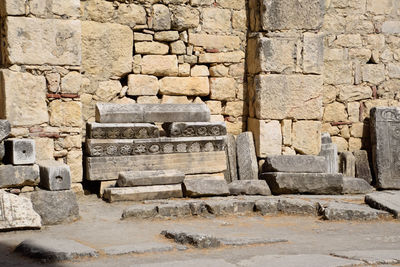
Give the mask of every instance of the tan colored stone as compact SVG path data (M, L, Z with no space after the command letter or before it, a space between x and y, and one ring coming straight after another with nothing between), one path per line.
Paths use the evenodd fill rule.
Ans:
M338 93L338 88L334 86L330 85L324 85L323 90L323 104L328 104L334 102Z
M170 42L174 41L179 40L179 32L177 31L163 31L159 32L156 32L154 35L154 39L158 41Z
M208 107L210 110L211 115L217 115L222 113L222 105L220 101L214 101L210 100L205 102Z
M173 54L177 54L182 55L186 53L186 46L184 42L180 40L170 43L171 53Z
M128 75L128 88L127 95L131 96L150 95L157 95L157 94L159 90L159 83L157 77L148 75Z
M397 64L389 63L387 67L388 73L389 78L394 79L400 79L400 64Z
M154 31L155 30L167 30L171 29L171 14L169 9L166 5L156 4L152 6L153 13L152 11L152 13L153 23L152 21Z
M331 136L338 135L340 131L338 127L337 126L333 126L329 123L323 123L321 128L321 132L323 133L325 132L330 134Z
M339 152L343 152L348 150L348 144L347 140L342 137L336 136L332 136L332 142L337 145L338 151Z
M305 73L322 74L324 65L324 46L323 42L324 38L324 34L320 33L315 34L313 33L304 33L303 40L304 38L303 57L303 69Z
M229 67L229 75L233 77L243 78L245 75L245 67L243 61L242 63L232 64Z
M385 69L383 64L369 64L362 66L362 78L364 82L368 82L376 85L384 81L385 79Z
M138 32L134 32L134 41L139 41L146 42L144 41L151 42L153 41L153 35L149 34L142 33Z
M190 65L189 63L182 63L184 64L179 64L178 68L179 70L178 76L183 77L189 77L190 75L190 70L191 72Z
M199 24L200 18L199 20L199 15L200 15L198 10L194 8L185 6L176 6L172 8L171 7L172 13L172 28L180 31L188 29L196 28Z
M234 100L234 99L236 95L236 84L235 79L231 78L211 78L210 81L210 87L211 93L210 97L211 99L220 100L225 100L230 101Z
M180 95L201 96L205 96L210 93L210 89L208 79L207 77L166 77L161 79L160 80L160 93L164 95Z
M81 148L82 140L81 136L79 135L70 135L66 137L65 136L63 144L64 148L68 149L75 148Z
M352 66L351 62L343 61L332 61L328 62L324 62L324 70L323 74L324 80L324 84L330 84L334 85L343 84L353 84L354 81L352 73Z
M139 96L137 99L137 103L140 104L159 104L160 102L160 98L159 100L157 96Z
M347 60L348 58L348 56L345 49L341 48L324 48L324 61L338 61Z
M169 50L169 46L166 44L158 42L152 41L154 42L136 42L135 45L135 52L138 54L146 54L163 55L168 54Z
M70 72L65 76L61 79L61 91L64 93L77 93L80 91L82 82L82 77L80 73L78 72L72 71L74 72Z
M25 15L25 1L23 0L17 0L19 1L11 0L5 0L7 1L2 1L2 4L0 8L0 12L1 16L5 17L8 15Z
M36 152L36 160L47 160L52 159L54 160L53 154L54 152L54 143L53 139L49 138L34 138L35 142Z
M282 140L281 127L279 121L272 121L268 122L251 118L248 118L248 128L253 134L255 142L256 152L258 157L265 157L273 155L280 155L281 153Z
M334 43L335 45L348 48L353 48L351 47L357 48L362 47L362 42L361 35L359 34L340 34L342 35L338 35L337 38Z
M115 10L113 7L113 3L108 1L98 0L92 0L88 1L84 1L84 3L82 3L82 12L83 17L85 17L93 21L100 22L110 22L114 16ZM40 1L43 2L45 1Z
M78 0L69 0L59 1L53 0L52 3L52 12L57 15L59 16L78 17L80 16L80 1Z
M191 68L190 75L193 77L208 77L210 74L207 66L205 65L195 65L195 66Z
M246 31L247 27L247 21L246 10L243 10L239 11L234 11L232 15L232 25L233 29L241 31Z
M225 66L222 64L217 64L219 65L211 66L209 70L212 77L226 77L228 74L229 69Z
M7 70L0 70L0 117L8 120L12 126L26 126L47 123L49 119L47 110L46 97L46 79L42 76L34 76L28 73L19 73Z
M360 113L360 103L358 102L349 102L351 103L347 103L347 110L349 117L349 121L352 122L357 122L359 121Z
M226 124L227 132L234 135L238 135L243 132L245 131L246 124L241 121L232 122L226 121Z
M366 127L365 127L364 123L360 122L361 123L356 123L352 124L351 129L351 135L352 137L361 138L365 138L365 134L364 132Z
M209 53L201 54L199 57L199 63L239 63L243 58L244 60L245 55L243 51L234 51L236 52L216 53Z
M58 73L48 73L47 75L46 73L47 88L50 92L55 93L59 91L60 87L60 79L61 81L60 74Z
M67 164L70 168L71 174L71 182L73 183L77 183L82 182L83 174L82 154L82 151L78 150L75 150L68 152L67 159Z
M161 100L161 104L189 104L191 103L186 96L174 96L164 95Z
M55 100L50 103L49 107L50 121L50 125L55 126L65 126L80 127L82 123L81 112L81 103L74 101L64 102L60 100Z
M200 34L193 33L189 33L189 44L196 46L202 47L206 49L232 50L236 50L240 48L240 44L241 42L239 36L222 35Z
M134 99L126 97L122 97L124 98L117 98L111 101L112 103L121 104L134 104L137 102Z
M224 116L222 115L211 115L210 118L210 122L224 122L225 120L224 121Z
M203 20L202 29L207 32L230 32L231 28L231 10L212 8L204 8L203 11Z
M289 147L283 147L282 150L282 155L296 155L296 152L293 148Z
M176 55L167 55L163 56L157 55L147 55L142 58L142 73L145 74L159 76L177 76L178 74L178 61Z
M234 102L227 102L224 109L222 114L231 116L236 117L247 115L247 109L248 111L247 104L243 101L236 101Z
M394 1L392 0L382 0L378 1L372 0L367 0L367 11L371 12L371 13L379 15L380 14L389 14L394 6Z
M290 120L282 120L281 125L281 129L282 133L283 143L285 145L289 145L289 147L292 143L292 121Z
M298 121L293 123L293 136L292 134L293 139L292 141L293 147L298 153L307 155L310 154L316 155L320 153L321 139L321 122L315 121Z
M354 48L353 49L349 49L349 58L352 59L356 59L363 63L364 64L368 62L371 58L372 53L370 49L366 49Z
M246 5L245 6L246 2L245 0L216 0L216 3L222 7L224 8L240 10L245 9Z
M344 86L339 86L339 95L338 99L342 101L357 101L365 99L369 99L372 98L372 91L370 87L368 86L362 86L346 85Z
M373 99L375 100L370 100L363 102L364 107L362 110L362 120L360 121L364 121L365 119L370 117L370 111L373 107L384 106L389 106L389 101L386 99Z
M339 127L342 127L338 129L340 129L340 136L346 139L350 138L350 130L348 125L343 125Z
M347 121L347 116L346 109L344 104L338 102L334 102L325 106L324 112L323 121L328 122L340 122Z
M141 67L142 59L141 55L135 55L133 56L132 69L134 74L140 74L141 72Z
M356 138L350 138L348 144L349 142L349 148L348 148L350 152L357 151L362 149L362 139Z
M111 100L116 97L121 92L122 88L122 86L119 80L109 80L111 81L107 81L99 82L99 86L96 92L96 96L102 101L107 102Z
M127 25L128 26L133 27L137 24L146 25L147 21L145 8L143 6L136 4L120 4L117 10L116 11L115 18L115 22L119 24Z

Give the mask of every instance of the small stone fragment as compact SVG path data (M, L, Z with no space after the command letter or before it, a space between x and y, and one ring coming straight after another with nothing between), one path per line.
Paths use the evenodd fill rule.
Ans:
M1 142L10 134L11 130L11 126L9 122L10 121L4 120L0 120L0 142Z

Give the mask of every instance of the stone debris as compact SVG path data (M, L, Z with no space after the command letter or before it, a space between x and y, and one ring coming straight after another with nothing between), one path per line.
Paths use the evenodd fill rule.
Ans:
M33 186L38 185L40 179L39 173L39 169L38 165L24 166L0 165L0 188L10 188L28 186Z
M98 252L94 249L89 247L81 244L73 240L65 239L57 239L45 237L40 237L38 238L25 240L16 247L15 251L24 255L31 258L39 259L45 262L49 262L69 260L75 259L81 257L98 257Z
M225 196L229 195L229 188L225 178L218 175L206 175L199 177L186 177L183 184L184 195L188 197L194 197L215 196Z
M165 131L167 136L172 137L182 137L205 136L223 136L227 134L225 122L175 122L173 123L164 123L162 126Z
M319 210L321 214L325 220L361 220L366 221L370 220L387 219L391 218L391 215L387 212L382 211L370 208L369 206L349 203L328 202L330 203L319 203Z
M262 172L280 172L303 173L325 173L327 170L327 163L324 157L320 156L304 155L281 155L277 156L271 156L266 158L264 163L262 167Z
M3 190L0 190L0 231L9 231L21 229L40 229L42 225L40 215L33 209L31 200L25 197L12 194L8 193Z
M178 184L183 182L185 178L185 174L180 171L176 170L160 170L156 171L138 171L120 172L119 177L116 184L120 187L148 186L151 185L159 185Z
M228 165L229 177L228 182L230 182L238 180L238 169L237 165L236 142L235 136L231 134L227 134L226 143L226 149Z
M262 195L266 196L271 195L271 192L267 184L264 180L238 180L232 182L228 184L230 193L232 195Z
M363 150L359 150L353 152L355 159L355 177L358 178L364 179L368 184L371 184L373 179L372 180L372 175L369 163L368 155L367 151Z
M46 161L41 161L38 163L40 170L40 182L39 184L42 188L53 191L66 190L71 190L71 177L70 168L67 164L57 161L51 160Z
M238 135L236 141L237 153L238 171L240 180L258 180L258 164L255 149L253 138L253 134L250 132L245 132Z
M9 121L7 120L0 120L0 142L1 142L10 134L11 130L11 126Z
M182 187L180 183L175 185L159 185L151 186L129 187L122 187L106 188L104 191L103 198L109 202L122 201L138 201L147 200L158 199L179 198L183 196L182 191Z
M151 243L132 244L106 247L102 249L106 255L114 255L135 254L142 254L147 253L164 252L171 251L175 249L175 246L168 244L159 243L153 242L149 242Z
M365 203L367 204L373 208L390 212L395 218L400 219L400 192L398 191L385 191L381 192L374 192L366 195L365 198Z
M36 159L36 155L35 142L33 139L6 139L5 142L5 160L9 163L16 165L23 165L34 164Z
M149 123L101 123L91 122L87 123L86 130L86 137L92 139L135 139L156 138L160 137L159 130L157 126Z
M334 252L330 254L333 256L353 260L357 260L369 264L374 265L379 264L377 265L384 264L400 264L400 250L368 250L364 251L358 250L351 251L347 250L348 251L344 251Z
M321 142L321 152L320 150L319 156L321 156L325 157L327 164L327 173L338 173L338 152L337 145L333 143L329 133L322 133Z
M367 183L364 179L348 177L343 177L343 194L365 194L370 193L375 190L372 186Z
M340 167L339 171L345 176L350 177L355 177L356 171L355 167L356 161L355 156L352 154L354 153L348 152L347 151L345 152L340 153Z

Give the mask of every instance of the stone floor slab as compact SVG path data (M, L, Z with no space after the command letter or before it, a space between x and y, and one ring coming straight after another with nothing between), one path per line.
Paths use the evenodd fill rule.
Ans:
M152 253L157 252L164 252L173 250L175 248L173 245L160 243L150 242L152 243L130 244L126 245L112 246L104 248L103 249L104 253L108 255L120 255L133 253L134 254Z
M381 219L388 219L392 217L389 213L384 211L373 209L366 205L363 205L348 203L330 202L328 203L319 203L319 209L322 214L324 219L329 220L361 220L365 221Z
M378 209L384 210L389 212L393 214L395 218L400 219L400 191L385 191L383 192L377 192L371 193L365 196L365 202L372 207Z
M340 257L347 259L358 260L363 261L369 264L396 264L400 263L400 250L366 250L364 251L360 250L358 251L345 251L335 252L331 254L335 256Z

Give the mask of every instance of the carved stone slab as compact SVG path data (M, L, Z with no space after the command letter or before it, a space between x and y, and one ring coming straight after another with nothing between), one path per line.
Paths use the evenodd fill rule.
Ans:
M146 155L139 155L119 157L85 157L86 173L86 179L91 181L100 180L117 180L120 172L127 171L163 170L169 170L173 169L181 171L186 174L218 173L226 171L227 164L225 151L220 151L216 152L212 152L164 154Z
M176 122L172 123L166 123L162 125L163 128L166 132L167 136L174 137L182 137L205 136L221 136L227 134L225 122Z
M92 122L87 124L86 130L87 138L94 139L135 139L156 138L160 137L159 130L157 126L149 123L98 123Z
M218 151L223 151L225 148L226 138L221 136L222 137L195 137L173 138L164 137L153 139L90 139L86 141L86 151L87 155L96 157L105 156L115 156L138 155L164 154L179 153L211 152Z
M371 138L373 162L376 178L376 184L379 189L400 189L400 109L393 107L377 107L371 109L371 120L370 124L371 130Z
M146 122L206 122L210 120L210 109L204 104L124 104L102 103L96 103L96 122L105 123L123 123Z

